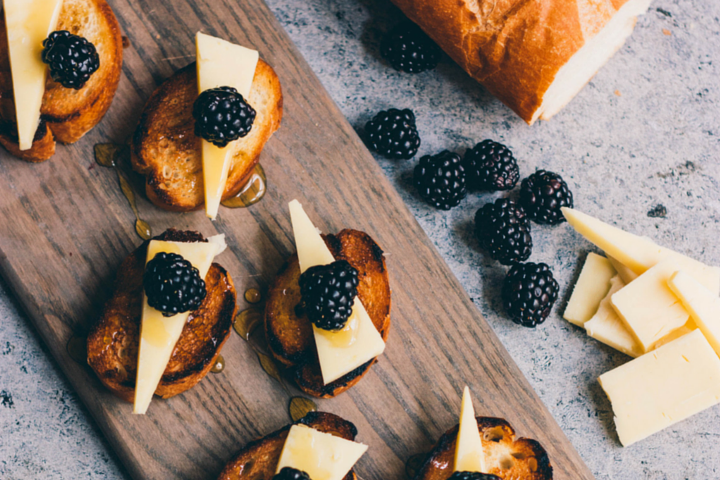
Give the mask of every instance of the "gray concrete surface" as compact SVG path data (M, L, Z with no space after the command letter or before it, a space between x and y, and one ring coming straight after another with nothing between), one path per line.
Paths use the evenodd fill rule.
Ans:
M576 207L709 263L720 264L720 245L717 241L720 216L720 66L720 2L656 0L649 14L641 18L631 39L570 105L551 121L528 127L447 59L435 71L417 75L398 74L378 57L380 35L402 17L397 10L381 0L271 0L267 1L351 123L359 129L376 111L390 107L414 109L422 138L421 155L449 149L461 152L487 137L507 144L519 159L522 177L541 167L561 173L575 193ZM597 478L605 480L708 480L720 478L720 407L713 408L627 449L620 447L613 427L610 406L595 378L629 359L596 342L560 318L569 286L590 246L565 225L554 228L533 227L535 247L531 260L549 262L561 285L563 299L545 324L534 330L517 327L504 317L497 295L505 270L481 253L470 231L475 210L495 195L473 195L451 212L437 211L423 204L410 188L409 176L415 161L393 161L377 158L415 215ZM0 299L0 479L124 478L117 461L3 285ZM660 203L668 209L666 218L649 218L647 212Z

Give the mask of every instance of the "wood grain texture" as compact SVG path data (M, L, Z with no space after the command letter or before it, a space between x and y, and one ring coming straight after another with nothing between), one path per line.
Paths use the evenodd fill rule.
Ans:
M132 46L125 51L124 74L112 107L103 122L76 145L58 147L56 156L45 164L29 165L0 152L0 219L0 271L16 293L52 353L134 479L212 479L245 443L288 424L288 392L263 372L252 349L234 333L222 351L227 367L222 374L209 376L190 391L167 401L154 400L147 416L131 416L131 407L106 391L88 367L77 364L67 355L66 344L73 332L82 332L97 318L110 293L117 266L140 242L133 228L135 218L119 188L115 172L94 165L93 146L97 142L123 141L131 134L145 100L162 80L194 59L193 34L199 30L256 48L281 77L285 102L284 123L265 148L261 160L268 177L269 192L260 203L248 209L223 210L214 224L201 212L177 214L159 210L142 197L137 200L141 215L157 233L169 227L198 230L207 236L225 232L230 249L217 259L231 273L239 293L252 286L263 290L294 247L287 203L296 197L325 233L353 227L370 233L386 252L393 290L393 325L385 354L358 386L335 399L319 401L320 409L338 414L357 424L359 440L372 446L356 470L363 479L401 479L407 457L430 449L442 433L456 424L462 386L469 383L475 395L477 414L505 417L521 435L538 439L548 451L558 479L592 479L586 467L406 207L262 0L172 0L165 2L142 0L115 0L110 2Z

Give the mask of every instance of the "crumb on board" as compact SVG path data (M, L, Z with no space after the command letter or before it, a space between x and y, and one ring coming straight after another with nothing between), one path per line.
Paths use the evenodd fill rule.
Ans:
M673 35L672 34L672 32L670 30L666 29L662 29L663 34L667 36Z
M623 96L622 95L620 91L616 89L614 92L615 95L619 97Z

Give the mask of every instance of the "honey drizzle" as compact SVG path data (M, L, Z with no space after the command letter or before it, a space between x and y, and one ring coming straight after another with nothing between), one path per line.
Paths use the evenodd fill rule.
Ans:
M238 193L238 194L221 202L222 205L229 208L246 208L260 201L264 196L267 190L267 179L263 168L258 162L255 166L248 180Z
M299 396L295 396L290 399L289 406L289 413L291 418L294 423L306 416L308 413L317 411L318 407L316 403L312 400L305 397Z
M87 339L83 337L73 335L68 341L66 348L68 355L76 362L82 365L87 364Z
M254 331L258 328L263 321L263 311L256 306L262 300L262 296L259 290L255 288L249 288L244 293L244 299L253 306L243 310L237 314L233 323L233 328L237 334L247 341L255 353L261 366L265 372L269 376L279 382L283 389L290 395L290 391L286 385L280 367L272 356L261 351L254 343L250 341ZM317 411L318 407L316 403L312 400L301 396L292 396L288 404L288 412L293 422L297 421L306 415L311 412Z
M233 327L237 334L241 336L244 340L249 341L254 331L260 324L262 320L262 313L258 308L251 307L238 313L233 323Z
M220 373L224 370L226 365L224 357L222 355L218 355L214 364L210 371L212 373Z
M252 304L256 304L260 302L262 298L262 296L259 290L255 288L250 288L245 291L244 296L244 297L247 302Z
M421 453L413 455L407 459L405 466L405 473L408 480L413 480L416 476L422 466L424 462L427 457L427 453Z
M152 238L152 230L149 224L140 218L134 192L130 183L126 176L119 169L117 159L121 153L125 153L129 147L121 145L107 143L103 144L95 144L94 151L96 163L107 168L113 168L117 173L121 189L136 217L135 228L136 233L144 240L148 240Z

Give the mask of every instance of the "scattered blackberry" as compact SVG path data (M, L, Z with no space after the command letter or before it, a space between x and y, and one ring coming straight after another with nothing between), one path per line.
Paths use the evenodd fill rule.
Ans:
M271 479L273 480L311 480L309 476L306 472L290 467L285 467Z
M43 42L43 49L40 57L44 63L48 64L51 77L57 82L68 88L81 89L93 73L99 69L100 61L95 46L86 39L64 30L52 32Z
M434 69L440 61L441 50L417 25L411 22L403 22L392 29L384 38L381 48L382 56L397 70L409 73L418 73Z
M555 225L562 223L565 219L561 211L561 207L573 208L573 196L566 183L561 176L555 173L543 170L537 170L536 172L523 180L520 192L520 202L525 209L529 217L537 223Z
M315 266L307 269L301 276L299 282L304 312L316 327L326 330L338 330L344 327L351 313L354 300L357 295L358 277L358 271L345 260L340 260L328 265Z
M529 262L522 264L516 264L510 270L503 283L502 294L503 303L506 311L514 322L525 327L533 327L544 322L548 316L557 298L559 286L548 266L543 263L536 264Z
M462 471L458 471L453 473L448 480L502 480L501 478L495 475L491 474L475 472Z
M515 158L510 150L505 146L491 140L484 140L466 152L463 161L468 177L468 183L471 188L483 191L493 191L510 190L515 187L519 179L519 169Z
M458 205L466 195L466 174L459 155L449 151L444 151L434 156L423 156L414 170L414 183L421 197L428 203L439 209L448 210Z
M158 253L151 261L147 263L143 279L144 290L148 301L148 305L162 312L164 316L171 316L184 312L198 310L207 293L204 280L200 277L198 269L180 255L172 253Z
M381 111L371 120L366 123L365 130L369 147L387 158L402 159L410 159L416 154L421 142L416 128L415 117L412 111L408 109L400 110L392 108L386 111Z
M195 120L195 135L204 139L219 147L224 147L230 142L247 135L250 131L256 116L256 112L234 88L225 86L203 91L194 102L192 114Z
M527 260L531 254L532 248L531 226L523 208L512 200L501 198L492 203L486 204L477 211L475 218L475 234L482 247L490 253L491 257L504 265L508 265Z

